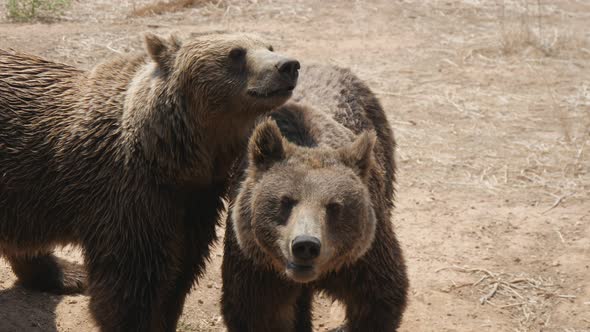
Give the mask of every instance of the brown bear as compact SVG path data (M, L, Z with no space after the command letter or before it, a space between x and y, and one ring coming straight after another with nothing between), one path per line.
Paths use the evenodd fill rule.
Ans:
M230 186L230 212L227 217L222 272L223 279L222 312L229 331L284 331L311 332L311 301L314 293L323 292L346 304L346 322L340 330L357 332L376 331L396 331L405 308L408 283L404 260L391 223L394 188L394 137L380 103L363 82L346 69L331 66L313 65L304 68L292 101L272 112L269 119L257 126L250 139L248 150Z
M102 331L174 331L186 296L195 280L202 274L207 260L233 159L243 149L257 117L284 103L291 95L297 81L299 62L273 52L270 44L255 35L223 33L202 35L182 42L174 37L165 39L151 34L146 35L146 52L120 56L108 60L88 72L13 51L0 51L0 254L8 260L19 280L26 287L60 293L82 292L86 287L90 297L90 311ZM82 247L86 269L76 270L51 254L55 245L78 244Z

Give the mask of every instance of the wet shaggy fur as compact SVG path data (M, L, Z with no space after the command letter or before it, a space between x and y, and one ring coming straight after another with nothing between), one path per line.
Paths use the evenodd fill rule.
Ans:
M341 330L352 332L377 331L397 331L406 305L408 282L404 260L391 223L395 176L394 152L395 144L392 132L380 103L366 85L346 69L324 66L310 66L302 69L300 82L291 102L272 112L270 117L276 124L265 122L256 128L250 140L249 157L244 157L230 186L231 206L226 223L225 248L222 270L223 281L222 314L230 332L265 331L312 332L312 294L323 292L344 303L346 307L346 321ZM358 241L371 241L366 252L354 252L362 249L339 248L334 255L336 262L311 282L296 282L285 273L284 262L280 261L279 245L273 246L267 243L282 243L286 227L282 215L263 211L273 205L255 206L257 199L272 187L280 195L283 189L272 184L291 177L301 169L293 163L307 164L312 172L334 169L336 173L325 173L337 178L341 172L345 178L350 171L339 167L341 163L332 159L334 152L353 143L352 151L367 151L367 144L371 144L371 130L376 134L371 156L356 156L356 174L365 184L375 218L375 229L355 227L354 220L348 220L339 226L326 224L336 246ZM276 147L280 142L273 139L275 128L286 140L284 150ZM317 177L326 192L334 189L329 179ZM253 216L279 216L274 220L252 220ZM266 185L259 185L266 176L274 176ZM367 238L355 232L365 232L375 236ZM353 255L341 257L339 250ZM277 164L268 163L266 159L274 159ZM254 234L255 227L263 230ZM341 193L326 193L337 196ZM262 222L263 226L253 226Z
M276 72L276 61L287 59L269 51L270 45L256 36L224 34L201 36L184 42L146 35L146 52L109 59L88 72L26 54L0 50L0 255L8 260L20 283L27 287L57 293L89 292L90 310L102 331L174 331L187 294L192 284L204 271L210 245L215 238L215 227L225 191L228 172L237 150L242 149L256 117L286 102L295 83L293 79L282 80ZM71 243L82 246L86 269L76 268L52 255L53 247Z

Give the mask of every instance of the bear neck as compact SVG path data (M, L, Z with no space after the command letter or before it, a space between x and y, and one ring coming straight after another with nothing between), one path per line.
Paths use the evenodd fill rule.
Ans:
M123 133L127 148L126 155L127 164L150 165L157 182L165 184L186 185L209 185L215 182L225 181L233 160L246 141L249 127L254 123L254 118L248 120L244 117L232 118L236 113L221 106L208 105L205 99L197 96L185 95L182 81L166 79L159 74L155 64L149 63L137 73L130 83L125 100L123 116Z

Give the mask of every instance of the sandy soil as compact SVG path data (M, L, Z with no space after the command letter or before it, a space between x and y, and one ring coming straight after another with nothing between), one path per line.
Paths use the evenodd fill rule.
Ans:
M146 31L187 36L195 32L213 30L234 30L258 32L270 39L278 50L297 56L303 63L311 61L328 62L350 67L376 91L388 113L398 141L399 180L394 224L405 252L411 280L410 302L400 331L590 331L590 33L588 27L590 4L584 1L500 1L469 0L455 1L401 1L223 0L160 16L130 17L129 13L146 2L142 1L77 1L50 24L37 22L15 23L4 19L0 24L0 48L14 48L85 68L112 54L141 48L141 34ZM93 329L85 296L59 296L30 292L12 285L15 279L6 261L0 259L0 331L85 331ZM221 248L217 246L205 277L195 287L186 304L178 331L224 331L219 306ZM322 332L339 325L344 316L340 305L320 296L315 303L315 329ZM59 253L72 260L80 260L78 250L67 248Z

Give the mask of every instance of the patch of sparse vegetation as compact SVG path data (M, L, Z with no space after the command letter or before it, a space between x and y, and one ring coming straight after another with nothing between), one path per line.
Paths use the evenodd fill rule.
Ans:
M53 17L60 14L59 13L70 5L70 0L8 0L6 4L7 16L11 19L18 21L27 21L35 19Z
M531 49L540 52L545 56L550 57L555 56L559 53L571 50L576 50L583 46L584 42L581 38L572 32L561 29L552 28L543 20L544 12L544 4L539 0L536 1L536 5L531 7L527 0L516 3L520 10L519 19L515 20L511 19L507 14L506 5L503 1L500 5L500 15L499 19L500 27L500 44L502 53L506 55L511 55L526 51Z
M453 266L439 269L435 272L447 270L474 275L478 277L477 281L460 284L453 283L449 288L442 291L447 292L456 291L465 287L474 288L479 295L479 305L490 305L499 309L507 310L517 317L519 325L514 331L521 332L532 331L536 327L540 326L543 331L549 323L551 315L551 308L559 302L576 300L577 295L565 294L559 282L549 277L533 276L526 273L515 274L502 272L494 272L481 268L470 268Z
M154 15L160 15L166 13L175 12L179 11L209 2L212 0L169 0L167 1L160 1L137 8L132 11L131 15L140 17Z

